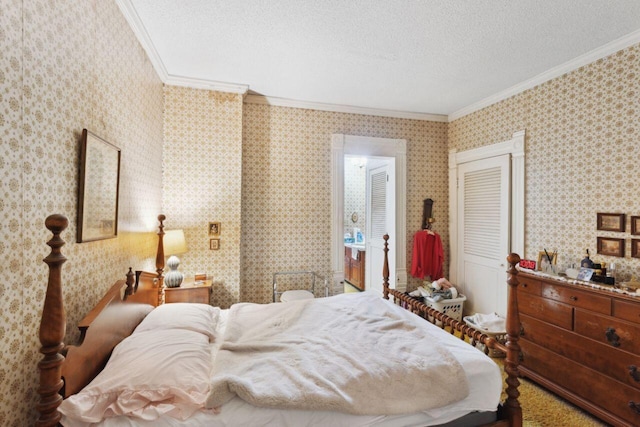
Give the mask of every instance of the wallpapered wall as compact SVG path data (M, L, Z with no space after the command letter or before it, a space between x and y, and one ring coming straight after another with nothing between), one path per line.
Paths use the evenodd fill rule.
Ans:
M356 227L360 229L365 236L366 228L366 167L359 165L354 157L346 157L344 165L344 181L345 185L344 194L344 217L343 221L344 227L344 233L349 233L355 239L354 228ZM352 217L353 213L357 213L357 221L353 222Z
M37 330L39 325L48 272L42 260L50 249L45 243L51 236L44 226L44 219L51 213L62 213L70 219L70 226L62 235L67 242L62 251L69 259L63 268L64 296L66 300L68 343L78 336L76 324L115 281L124 277L127 267L151 268L156 239L153 233L162 200L162 85L146 56L115 3L111 1L72 1L0 0L0 172L2 176L0 204L0 256L3 260L3 278L0 287L0 426L19 426L32 425L36 415L32 409L37 398L37 363L41 358ZM85 127L122 149L119 225L119 238L76 245L77 184L80 134Z
M640 260L631 257L629 220L625 233L596 231L597 212L640 215L640 167L640 45L635 45L501 102L449 123L449 146L462 151L509 139L514 131L526 129L526 200L525 257L536 260L538 252L544 248L559 251L558 263L566 265L579 262L586 248L590 249L593 259L609 263L614 261L620 269L619 274L627 278L632 274L639 274ZM620 258L595 254L597 236L626 238L626 257Z
M206 273L214 279L212 299L214 304L226 307L240 299L240 243L242 156L242 95L232 94L170 86L165 87L164 197L164 207L167 218L166 229L183 228L189 252L180 256L180 270L191 276L196 273ZM211 250L208 224L214 221L220 222L220 250Z
M245 104L243 124L242 265L241 299L259 302L271 301L271 276L274 272L294 270L313 270L327 275L330 269L331 185L330 177L331 135L335 133L387 138L403 138L407 140L407 247L412 245L413 233L420 228L422 215L422 200L431 197L434 201L435 229L448 241L448 224L446 218L448 206L447 162L447 123L442 123L360 115L251 104ZM416 286L411 278L410 286ZM445 248L448 258L448 243Z

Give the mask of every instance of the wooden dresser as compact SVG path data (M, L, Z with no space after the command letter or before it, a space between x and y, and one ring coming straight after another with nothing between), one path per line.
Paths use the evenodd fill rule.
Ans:
M345 246L345 280L360 290L365 290L365 252L362 251ZM352 252L354 249L358 251L356 258L353 257Z
M522 326L520 344L522 351L521 374L527 377L579 406L608 423L618 426L639 426L640 420L640 298L592 287L521 272L518 276L518 302Z

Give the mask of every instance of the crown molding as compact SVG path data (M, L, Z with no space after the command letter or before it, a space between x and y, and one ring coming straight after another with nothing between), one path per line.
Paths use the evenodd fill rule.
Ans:
M262 95L250 94L245 97L244 102L250 104L256 104L306 109L335 112L356 114L388 117L406 119L442 122L447 122L448 119L446 115L441 115L390 110L334 104L301 101L284 98L264 96Z
M249 89L249 85L215 81L211 80L186 77L171 75L168 76L164 83L168 85L181 86L198 89L204 89L225 92L235 93L245 95Z
M553 79L575 70L640 42L640 29L613 41L563 64L548 70L534 77L484 99L454 112L448 116L448 121L451 122L460 118L506 99Z
M133 32L145 51L156 72L163 83L166 83L169 76L165 66L160 57L134 6L130 0L116 0L116 2Z

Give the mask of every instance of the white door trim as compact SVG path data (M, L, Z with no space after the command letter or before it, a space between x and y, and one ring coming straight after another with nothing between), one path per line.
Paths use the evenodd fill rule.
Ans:
M405 292L407 283L406 254L406 140L368 137L339 134L332 134L331 175L332 190L331 249L331 264L334 286L344 280L344 259L341 254L344 241L344 155L356 155L366 157L390 157L395 158L396 184L395 241L389 241L395 249L396 264L395 273L395 283L389 285Z
M449 215L450 247L455 249L450 251L450 260L449 273L450 279L453 283L457 283L458 263L458 257L456 247L458 240L458 215L457 186L458 165L469 162L507 154L511 155L511 213L510 236L510 252L514 252L524 257L524 253L525 183L525 129L514 133L511 139L506 141L458 153L455 149L449 151Z

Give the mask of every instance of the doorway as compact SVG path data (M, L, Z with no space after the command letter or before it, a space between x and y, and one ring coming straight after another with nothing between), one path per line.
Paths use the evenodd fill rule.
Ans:
M395 206L391 208L393 212L394 222L388 226L386 233L390 235L389 244L390 286L403 291L406 290L407 277L406 266L406 210L406 140L379 138L334 134L332 138L332 208L331 231L332 236L331 259L333 282L333 290L341 287L345 277L345 254L344 250L345 220L344 198L345 174L345 155L373 158L387 158L393 163L395 170L390 181L395 195ZM370 262L371 273L365 275L365 288L372 292L382 293L382 264L383 254L380 248L368 246L369 251L366 255ZM374 239L365 237L365 243L371 243ZM377 263L381 263L378 272L374 271Z
M386 157L364 157L345 155L344 167L344 233L346 250L345 255L345 289L349 289L349 284L360 290L382 293L381 280L380 280L384 257L384 234L395 234L395 159Z

